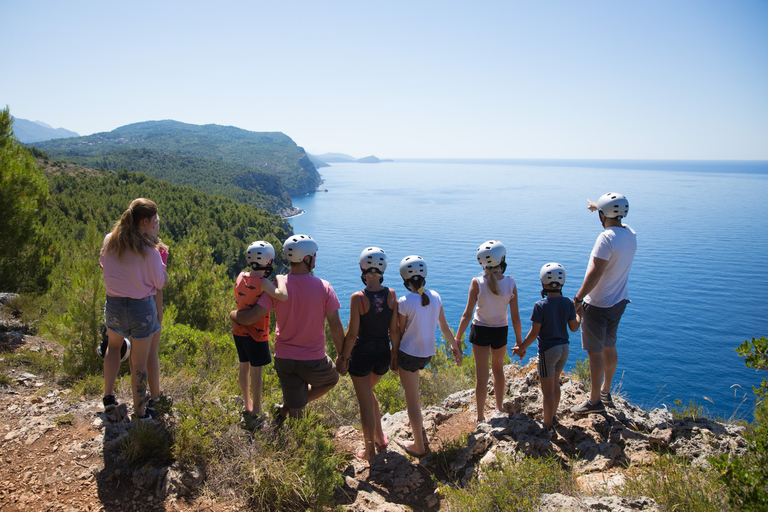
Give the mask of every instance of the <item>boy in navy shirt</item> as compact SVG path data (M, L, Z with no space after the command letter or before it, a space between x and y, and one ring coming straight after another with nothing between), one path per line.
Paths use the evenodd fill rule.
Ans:
M543 419L551 435L555 435L554 428L558 424L555 416L560 400L560 375L563 370L569 355L569 328L573 333L579 329L580 319L577 315L572 301L562 296L562 288L565 282L565 271L562 265L555 263L548 263L541 268L540 275L542 286L542 299L535 303L531 317L532 324L530 331L521 345L515 345L512 350L522 361L528 347L538 338L539 356L538 371L540 376L543 399Z

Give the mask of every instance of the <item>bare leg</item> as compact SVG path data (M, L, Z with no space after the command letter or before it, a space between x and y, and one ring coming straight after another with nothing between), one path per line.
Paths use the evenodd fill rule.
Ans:
M240 362L238 370L238 382L244 402L244 411L251 413L253 406L249 392L249 372L250 364L247 362Z
M602 387L602 392L610 393L612 385L612 381L617 368L618 360L617 351L615 347L605 347L603 353L605 366L604 375L604 379Z
M412 442L406 441L403 444L409 452L419 456L426 453L422 431L423 429L423 418L420 405L419 384L419 371L410 372L400 368L399 375L404 390L408 416L410 421L414 440Z
M503 411L503 403L506 390L505 383L505 378L503 368L503 362L506 351L506 346L498 349L491 349L491 362L494 386L494 391L496 406L496 410Z
M387 442L387 441L382 429L380 411L380 407L377 399L375 393L372 393L374 405L373 409L374 415L374 424L375 428L374 433L374 441L380 446L384 446ZM380 381L383 376L371 373L371 387L373 391L376 384Z
M159 330L152 336L150 350L147 363L147 370L149 387L152 400L159 400L160 380L159 348L160 336L160 332Z
M252 410L253 414L259 414L262 409L262 366L250 366L250 380L251 400Z
M114 387L120 367L120 354L124 338L116 333L108 329L108 346L104 358L104 367L105 395L114 395Z
M556 377L550 375L550 377L541 377L541 386L543 398L543 421L548 427L552 425L552 419L556 410L555 401L555 392L554 390Z
M372 388L371 376L366 376L362 377L352 376L353 383L359 404L361 423L364 439L364 449L360 457L366 460L372 458L375 454L375 443L376 415L373 409L378 407Z
M593 404L600 400L600 391L605 371L605 364L602 352L598 352L588 351L588 355L590 364L590 371L591 387L590 400Z
M557 412L559 405L561 397L560 374L558 373L554 378L554 396L553 417L557 415Z
M132 348L130 357L131 361L131 376L134 406L135 413L139 418L144 414L146 405L149 399L148 388L147 362L149 354L151 342L151 337L147 338L137 339L132 338Z
M476 373L476 384L475 388L477 415L477 420L482 422L485 418L484 413L487 395L487 387L489 375L489 360L490 346L480 346L472 344L475 359Z

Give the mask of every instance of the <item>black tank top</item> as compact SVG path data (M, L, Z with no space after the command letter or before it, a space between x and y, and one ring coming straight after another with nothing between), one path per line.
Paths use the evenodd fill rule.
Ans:
M374 292L363 290L370 303L370 308L360 318L360 325L357 338L358 342L362 343L375 342L389 342L389 333L388 331L393 311L388 304L388 299L389 289L384 287L381 291Z

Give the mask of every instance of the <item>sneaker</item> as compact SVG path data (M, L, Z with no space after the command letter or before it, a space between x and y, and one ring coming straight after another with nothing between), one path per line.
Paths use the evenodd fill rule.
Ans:
M601 390L600 395L601 401L606 405L611 407L614 405L611 394L607 392L602 392Z
M505 412L498 410L496 410L492 413L491 418L492 419L501 418L506 417L506 413L503 413Z
M550 439L554 439L558 437L558 435L555 429L555 428L554 424L548 427L547 428L547 432L550 438Z
M602 401L598 401L597 403L593 403L589 400L585 400L582 404L575 406L571 409L572 412L578 414L587 414L595 412L605 412L605 407Z
M107 395L103 397L104 413L107 420L113 423L118 423L124 420L118 408L118 402L114 395Z
M552 421L552 426L554 427L558 427L560 426L560 422L558 420L555 416L553 416Z
M149 411L145 409L145 413L141 416L139 417L135 415L133 416L134 420L136 420L140 422L149 422L153 420L153 418Z
M160 417L162 413L155 409L152 405L152 399L145 408L145 415L148 415L147 414L153 419Z

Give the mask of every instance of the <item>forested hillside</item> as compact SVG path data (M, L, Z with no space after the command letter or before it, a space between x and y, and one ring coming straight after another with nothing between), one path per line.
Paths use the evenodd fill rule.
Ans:
M229 276L233 277L246 266L245 250L249 242L260 239L267 239L279 250L290 230L288 223L277 216L227 198L203 193L187 187L180 187L137 173L122 171L117 173L82 170L74 174L66 173L55 174L49 168L48 173L50 196L48 207L41 212L44 226L63 250L74 241L83 240L88 225L93 225L99 234L107 233L133 199L140 197L150 198L158 204L161 218L161 237L173 247L174 243L193 241L210 253L215 264L223 264Z
M71 161L112 170L131 168L168 181L174 184L187 184L199 189L223 194L240 201L243 194L231 188L241 188L247 193L256 192L261 195L275 195L278 202L285 201L285 192L294 196L313 192L321 182L320 176L302 148L298 147L290 138L281 133L260 133L217 125L194 125L169 120L138 123L124 126L110 132L38 143L36 147L46 152L51 158ZM124 153L136 149L152 150L140 154ZM254 198L248 204L258 204L264 198ZM141 157L137 163L125 164L137 156ZM180 155L188 158L171 158Z
M291 213L291 198L276 175L262 172L256 172L239 165L208 159L146 149L122 149L95 156L65 156L66 160L91 168L115 171L124 170L143 173L151 177L177 185L188 186L200 191L212 194L217 194L272 212L286 215Z

